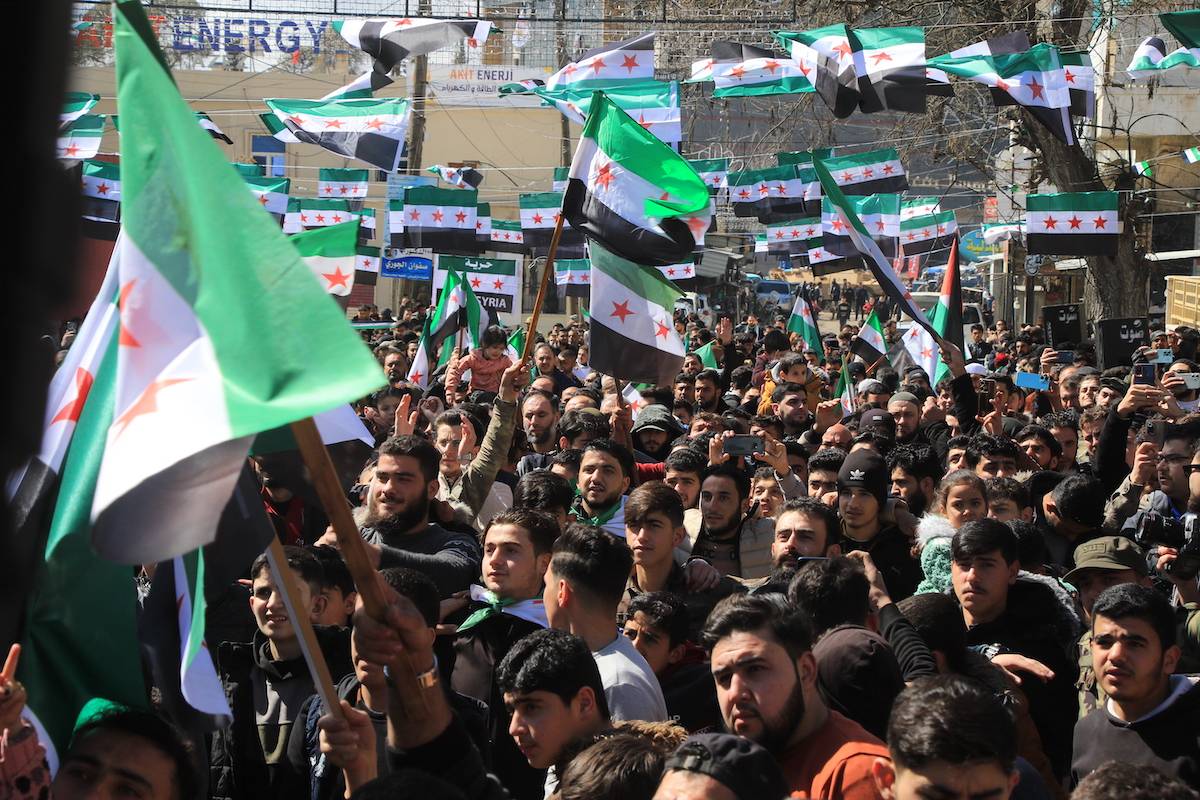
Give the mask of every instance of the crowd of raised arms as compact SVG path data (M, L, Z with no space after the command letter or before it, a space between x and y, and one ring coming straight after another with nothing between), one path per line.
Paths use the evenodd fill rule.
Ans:
M355 319L395 322L391 328L365 330L389 385L358 405L377 447L348 493L356 523L389 602L383 618L366 614L325 514L301 475L276 456L253 456L264 506L282 542L341 703L333 715L315 686L265 554L208 606L207 645L233 714L226 728L196 736L157 713L114 706L81 720L52 777L20 683L0 675L0 800L93 797L188 800L351 800L470 798L661 800L1117 798L1198 798L1200 779L1200 657L1200 415L1198 330L1155 331L1131 363L1100 368L1090 340L1048 347L1040 326L975 325L962 349L944 343L939 375L854 359L846 291L839 291L818 353L772 312L710 321L676 313L690 350L673 385L627 387L588 369L587 324L574 318L538 336L528 368L506 356L507 331L489 326L474 351L457 353L424 392L405 379L426 312L406 303L395 315L364 306ZM1013 384L1018 371L1049 376L1049 389L1027 391ZM844 372L853 398L833 396ZM154 575L142 573L128 587L141 592Z

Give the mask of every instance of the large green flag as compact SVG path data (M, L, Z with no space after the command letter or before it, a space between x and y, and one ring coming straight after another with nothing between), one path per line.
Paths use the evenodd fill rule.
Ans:
M178 93L140 3L129 0L115 4L114 18L118 107L122 116L121 165L123 236L115 252L121 315L111 422L104 442L92 510L94 547L104 558L128 564L164 561L210 543L255 434L319 413L367 394L383 382L377 363L276 224L261 207Z
M802 294L798 294L787 324L788 331L797 333L801 336L807 347L815 352L823 359L824 351L818 326L810 304Z
M417 353L410 368L408 380L424 388L429 385L431 375L440 367L448 363L456 346L464 353L477 346L480 340L481 320L486 318L480 303L464 275L454 271L448 271L433 313L427 321Z

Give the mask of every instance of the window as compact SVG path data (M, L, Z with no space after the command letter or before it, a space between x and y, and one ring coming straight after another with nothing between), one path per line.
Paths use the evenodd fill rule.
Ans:
M272 136L260 135L252 135L252 157L254 162L263 167L265 175L269 177L281 177L285 175L285 144Z

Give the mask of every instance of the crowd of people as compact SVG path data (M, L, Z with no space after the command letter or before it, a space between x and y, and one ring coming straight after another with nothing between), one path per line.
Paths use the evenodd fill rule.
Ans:
M329 709L303 660L299 636L264 555L210 612L208 646L233 712L229 726L201 737L186 734L156 712L114 707L81 721L52 781L34 728L22 720L23 691L7 672L0 677L0 798L131 796L153 800L448 798L738 800L785 798L1197 798L1200 781L1200 650L1200 413L1199 331L1160 332L1131 364L1099 366L1089 342L1048 348L1040 327L976 326L964 351L946 344L944 377L855 360L848 349L857 330L844 326L815 352L776 319L676 319L690 350L673 385L628 387L588 368L586 323L556 325L537 341L528 367L505 355L506 331L491 327L424 392L406 378L425 312L407 305L364 336L378 355L388 385L359 405L377 446L347 495L388 604L382 619L366 613L324 511L292 476L264 455L253 458L265 508L282 542L341 704ZM832 394L845 362L857 396L853 414ZM1013 383L1018 371L1048 376L1049 389L1027 391ZM707 368L694 351L711 343L719 366Z

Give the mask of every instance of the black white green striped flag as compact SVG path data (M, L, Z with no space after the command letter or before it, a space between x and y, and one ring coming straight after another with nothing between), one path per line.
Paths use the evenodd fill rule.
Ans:
M1128 74L1135 79L1152 77L1163 71L1177 67L1200 68L1200 9L1159 14L1160 19L1166 28L1176 36L1182 46L1168 54L1166 44L1160 37L1150 37L1140 45L1127 69Z
M807 255L809 241L815 239L820 242L822 233L820 217L809 217L769 224L766 230L766 252L778 255Z
M563 193L555 192L542 192L519 195L520 224L525 252L530 252L536 256L546 255L552 238L553 231L562 212ZM585 239L581 231L564 223L556 257L569 258L581 258L586 256Z
M445 182L457 188L477 188L483 181L483 174L474 168L468 167L453 167L437 164L429 167L425 170L438 176Z
M402 156L412 103L405 99L361 99L324 101L316 100L268 99L265 104L297 141L317 145L334 153L363 161L387 172L395 172Z
M281 217L287 213L289 200L290 184L290 179L279 177L247 176L243 174L243 179L262 207L268 212Z
M645 80L633 83L619 83L603 88L604 96L628 114L641 126L665 143L674 144L682 141L682 122L678 82ZM556 89L538 89L534 91L546 104L554 106L571 121L583 125L589 115L595 89L590 87L569 86Z
M711 45L711 58L693 62L690 82L712 81L714 85L713 97L754 96L814 92L814 87L802 71L801 66L786 55L762 48L730 41L716 41Z
M365 169L320 168L319 172L317 193L320 198L365 198L368 192L369 170Z
M779 31L773 32L777 39L790 48L792 59L797 63L802 74L812 82L817 93L838 118L845 118L856 110L859 100L852 45L849 40L849 31L846 25L841 23L801 32Z
M520 220L513 220L493 218L491 224L490 241L487 249L497 252L528 253L529 249L525 244L524 234Z
M839 187L846 195L855 196L895 193L908 189L907 174L896 149L888 148L850 155L833 157L822 160Z
M354 19L333 21L332 26L346 41L374 58L374 72L388 74L404 60L456 45L464 41L469 48L480 48L491 33L492 23L484 20L445 20L422 18L401 18L397 19Z
M728 172L729 196L736 217L754 217L766 224L820 213L820 186L809 180L811 169L794 164L789 164L770 168Z
M849 40L853 50L853 64L858 83L860 111L867 113L889 110L924 113L926 109L927 88L930 84L926 67L924 29L919 27L895 27L891 28L856 28L849 31Z
M711 194L715 194L721 189L728 188L728 174L729 158L724 158L711 159L689 160L689 163L709 188Z
M552 191L557 192L566 192L569 171L570 167L557 167L553 169L552 184Z
M957 234L958 229L954 210L929 215L913 217L900 223L899 242L906 256L945 249L951 246Z
M82 207L81 214L89 237L112 241L116 239L121 208L121 190L120 169L118 164L91 160L87 160L81 164L82 196Z
M413 248L432 248L435 252L471 254L476 252L475 239L475 229L478 193L473 190L445 189L433 187L413 187L405 190L404 201L404 229L406 246Z
M93 158L97 155L102 141L106 119L106 115L79 115L63 125L58 134L57 143L58 158L67 161L73 161Z
M297 234L290 237L291 243L328 293L339 296L349 296L354 284L357 256L358 220L346 222Z
M650 80L654 78L654 63L655 33L651 32L620 42L605 44L598 48L586 52L546 79L545 88L552 89L568 87L590 89L595 87L612 88L619 84Z
M60 122L64 125L88 113L100 101L100 95L81 92L68 92L64 100L63 110L60 115Z
M565 296L588 297L591 291L590 282L591 264L590 259L555 259L555 279L556 285L565 287Z

